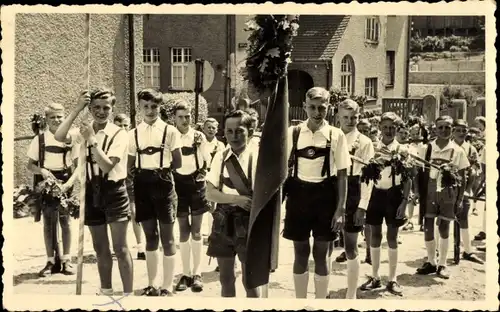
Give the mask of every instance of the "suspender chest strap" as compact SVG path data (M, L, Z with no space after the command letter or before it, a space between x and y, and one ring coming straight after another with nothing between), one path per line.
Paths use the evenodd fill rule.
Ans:
M148 155L152 155L156 153L160 153L160 168L163 168L164 157L164 153L163 153L165 146L166 141L167 129L168 125L167 126L166 124L163 132L162 141L160 147L157 147L149 146L143 149L139 148L138 134L138 130L137 127L134 131L135 140L136 144L137 160L137 169L141 169L141 155L144 154Z
M332 128L331 130L330 128L329 137L324 148L312 147L308 147L298 150L297 148L300 131L300 126L293 127L292 140L292 149L291 154L289 160L289 172L291 169L293 163L293 176L296 178L298 175L298 158L301 157L310 159L314 159L320 157L324 157L323 166L321 172L321 176L325 176L325 173L329 179L331 176L330 160L331 154Z
M251 152L249 156L247 171L248 175L246 177L241 168L234 155L226 161L231 162L230 167L232 168L228 169L229 178L225 178L223 174L226 163L225 158L226 160L229 150L225 150L223 155L220 174L219 185L219 191L222 191L223 184L230 188L235 189L242 195L251 195L253 192L253 171L252 173L253 165L253 155ZM236 184L232 181L237 179L242 182ZM234 176L237 175L238 177Z
M106 155L109 151L111 146L114 141L115 137L122 131L125 131L122 129L118 129L114 134L109 141L109 145L108 142L107 144L109 136L105 134L104 138L103 143L101 148ZM93 178L95 175L94 166L93 166L96 162L92 160L91 155L91 147L89 146L87 147L88 151L88 154L86 158L88 164L89 162L90 166L90 170ZM109 174L104 175L101 168L99 168L99 176L104 178L107 179L108 175Z

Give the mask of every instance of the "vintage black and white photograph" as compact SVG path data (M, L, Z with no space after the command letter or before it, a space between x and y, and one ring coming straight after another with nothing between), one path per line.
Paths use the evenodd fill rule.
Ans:
M418 310L449 302L449 308L495 309L498 305L496 241L496 146L495 64L493 3L467 3L418 7L400 11L367 5L327 9L267 4L270 9L219 6L172 12L169 6L67 7L2 7L3 144L4 230L5 279L12 307L34 306L28 298L42 298L52 310L59 308L52 298L65 298L64 308L85 297L84 309L125 309L130 301L149 308L207 308L216 298L220 308L234 308L227 298L243 300L247 309L262 309L267 301L249 299L283 300L283 309L300 309L318 302L325 308L383 309L382 302L393 301L392 308Z

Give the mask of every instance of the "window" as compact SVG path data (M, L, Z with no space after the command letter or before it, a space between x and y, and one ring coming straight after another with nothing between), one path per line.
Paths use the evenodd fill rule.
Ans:
M394 85L395 75L395 51L386 51L386 86L392 86Z
M349 95L353 94L354 92L354 75L355 73L354 62L351 56L350 55L346 55L342 60L341 65L341 74L340 72L341 78L341 91L345 92Z
M376 78L366 78L365 81L365 96L367 96L369 98L377 98L377 87L378 79Z
M144 70L145 88L151 88L160 89L160 60L159 49L155 48L151 48L147 49L143 49L143 64Z
M171 48L171 89L177 89L184 90L186 82L186 70L189 64L192 60L192 48Z
M378 17L370 17L366 19L365 32L365 40L372 42L378 42L379 38L379 31L380 25Z

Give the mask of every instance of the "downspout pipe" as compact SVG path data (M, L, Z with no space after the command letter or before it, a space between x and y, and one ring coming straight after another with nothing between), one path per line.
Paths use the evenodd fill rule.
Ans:
M129 54L129 84L130 90L129 94L131 127L132 128L136 128L136 74L135 43L135 39L134 32L135 34L134 19L134 14L128 14L128 18Z
M406 55L406 59L405 84L405 98L409 98L409 82L410 62L410 50L411 30L411 16L408 16L408 22L407 20L408 25L407 30L407 38Z

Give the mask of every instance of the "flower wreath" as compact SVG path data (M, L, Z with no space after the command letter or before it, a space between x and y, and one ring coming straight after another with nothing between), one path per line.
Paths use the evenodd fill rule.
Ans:
M248 81L261 93L274 89L279 79L287 74L287 66L291 61L291 54L293 47L292 42L292 38L296 36L299 27L298 20L299 15L256 15L255 17L247 21L245 30L251 32L248 38L249 44L247 51L246 65L241 71L244 80Z

